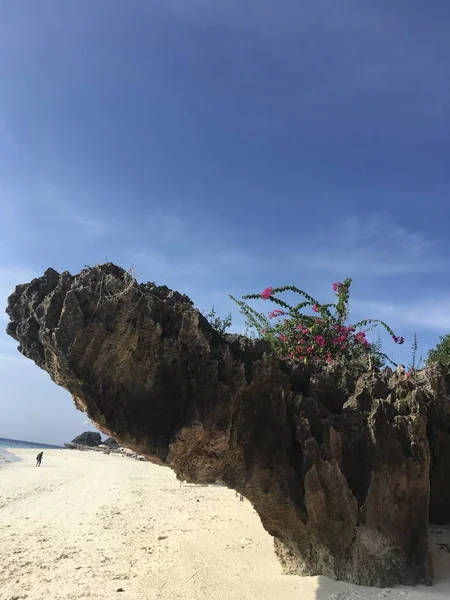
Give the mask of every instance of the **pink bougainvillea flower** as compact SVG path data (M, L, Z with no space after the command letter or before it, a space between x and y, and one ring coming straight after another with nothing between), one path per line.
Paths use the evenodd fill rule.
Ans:
M316 335L314 338L315 342L321 347L323 347L326 345L326 341L324 337L321 335Z
M318 306L315 303L312 307L312 310L317 313L319 310Z
M335 282L334 284L333 282L333 289L335 292L339 290L342 285L343 284L339 282Z
M326 359L327 364L328 363L331 363L333 359L332 358L331 354L329 352Z
M365 344L366 342L365 336L365 332L358 332L355 336L355 340L359 342L360 343Z
M271 312L270 312L268 316L270 319L275 318L282 315L286 314L285 312L279 309L276 309Z
M265 300L269 299L273 294L273 288L271 287L266 287L261 294L261 298Z
M286 341L287 343L288 339L285 335L281 334L279 334L278 337L279 340L285 343Z
M261 331L261 335L262 333L264 335L266 332L265 328L264 330L263 328Z

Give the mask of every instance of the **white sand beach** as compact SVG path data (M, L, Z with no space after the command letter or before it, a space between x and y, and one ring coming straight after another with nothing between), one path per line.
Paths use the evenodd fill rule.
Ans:
M0 600L120 599L125 600L177 599L246 600L349 600L372 599L436 600L450 597L450 530L432 527L437 581L433 588L366 589L318 577L284 576L272 549L272 539L263 529L248 500L241 503L233 491L217 486L208 487L180 484L169 469L115 455L63 450L46 450L41 468L35 468L34 450L14 450L23 460L0 468Z

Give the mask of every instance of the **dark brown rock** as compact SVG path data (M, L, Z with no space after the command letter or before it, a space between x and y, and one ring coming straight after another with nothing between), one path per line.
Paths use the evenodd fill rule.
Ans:
M171 467L180 479L200 483L222 481L251 501L267 531L275 538L275 549L287 573L311 575L320 574L364 585L414 584L433 580L427 538L427 523L430 489L430 454L427 436L427 425L437 448L447 447L444 430L427 422L427 406L433 399L439 408L447 383L437 372L431 385L426 373L414 382L388 371L357 376L337 367L313 375L305 369L289 370L263 342L217 334L186 296L152 284L138 285L126 272L110 263L85 270L75 277L49 269L41 278L17 287L8 302L8 333L20 343L19 350L48 372L54 381L72 393L76 407L87 413L97 427L128 448ZM436 407L435 417L444 423L447 413ZM444 483L442 466L437 487Z
M118 445L117 441L110 437L109 437L103 441L103 444L111 448L119 448L119 443Z
M449 393L450 387L450 379L447 368L427 369L427 376L425 390L427 397L428 422L427 427L431 458L430 475L430 502L429 523L444 525L450 522L450 397Z
M101 436L98 432L89 432L89 431L81 434L72 440L72 444L76 444L83 445L91 447L97 447L102 443Z

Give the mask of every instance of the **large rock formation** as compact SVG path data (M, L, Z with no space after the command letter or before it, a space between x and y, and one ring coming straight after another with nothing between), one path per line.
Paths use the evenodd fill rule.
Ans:
M119 448L119 445L117 441L110 437L109 437L102 443L105 445L111 448Z
M92 432L88 431L81 434L72 440L72 444L76 444L83 445L91 447L97 447L102 443L101 436L98 432Z
M138 285L124 270L109 264L83 270L78 276L47 270L43 277L18 286L10 298L8 333L20 343L19 350L48 372L54 381L72 393L76 407L86 412L97 427L128 448L171 467L179 477L191 482L213 483L219 480L249 498L267 531L274 537L276 551L287 573L324 575L366 585L431 583L432 569L427 540L427 527L430 493L430 452L427 433L432 441L432 492L448 494L450 447L448 439L447 380L438 370L407 379L388 370L356 377L336 367L314 375L303 369L289 370L264 343L239 336L222 336L215 332L186 296L152 284ZM450 505L432 497L431 508L441 522L449 519ZM427 418L429 407L434 420Z

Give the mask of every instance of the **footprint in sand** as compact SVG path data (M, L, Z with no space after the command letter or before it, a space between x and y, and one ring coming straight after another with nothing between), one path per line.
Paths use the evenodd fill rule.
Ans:
M245 549L250 547L254 545L254 541L253 540L249 538L243 537L244 538L240 538L237 542L229 544L226 545L225 548L234 550ZM260 546L259 542L257 545Z

